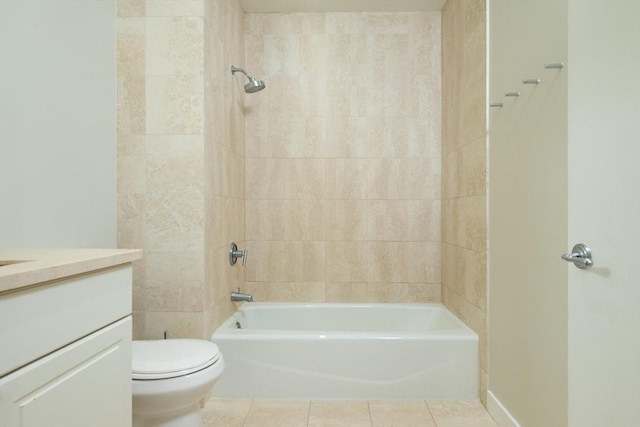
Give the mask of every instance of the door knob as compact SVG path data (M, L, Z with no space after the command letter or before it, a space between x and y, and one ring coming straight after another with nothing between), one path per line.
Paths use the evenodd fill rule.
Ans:
M591 255L591 251L589 247L585 244L579 243L574 246L571 253L566 253L561 255L561 258L569 262L573 262L576 267L582 269L587 269L593 265L593 261Z

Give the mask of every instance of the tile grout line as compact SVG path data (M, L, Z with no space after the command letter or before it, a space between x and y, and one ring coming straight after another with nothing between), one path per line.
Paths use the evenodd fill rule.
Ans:
M432 419L435 426L438 427L438 423L432 412L429 404L428 401L425 400L424 402Z
M373 427L373 418L371 413L370 402L371 401L367 400L367 406L369 414L369 423L371 427Z
M248 410L244 417L242 424L243 427L246 425L248 418L248 417L250 413L252 408L255 401L256 400L252 399Z

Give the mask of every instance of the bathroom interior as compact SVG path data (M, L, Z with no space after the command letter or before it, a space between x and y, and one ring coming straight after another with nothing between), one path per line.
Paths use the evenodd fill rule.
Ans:
M640 161L639 126L628 118L640 113L640 3L632 1L420 0L413 1L183 0L36 1L23 5L11 0L1 4L3 48L15 43L15 37L31 37L28 69L11 66L11 49L2 58L3 115L0 160L0 250L31 247L143 249L144 258L133 261L132 339L193 338L207 340L241 305L230 298L232 291L250 294L256 302L337 303L441 303L478 335L478 399L465 426L639 426L640 340L628 337L640 328L640 276L630 268L640 240L639 174L632 165ZM593 246L594 268L579 270L559 257L583 239ZM231 69L240 66L267 87L246 94L247 77ZM435 406L428 406L435 426L457 425L455 416L437 419ZM235 266L229 263L230 242L247 253ZM603 113L599 105L619 102L621 114ZM207 415L224 410L224 401L211 401ZM614 140L603 146L589 137L606 133ZM594 206L615 206L616 217Z

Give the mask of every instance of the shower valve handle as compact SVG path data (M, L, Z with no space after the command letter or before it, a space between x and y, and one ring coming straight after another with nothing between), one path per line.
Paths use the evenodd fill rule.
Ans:
M242 266L246 266L248 255L248 249L243 250L239 250L235 242L232 242L229 247L229 259L230 265L235 265L237 258L243 258Z

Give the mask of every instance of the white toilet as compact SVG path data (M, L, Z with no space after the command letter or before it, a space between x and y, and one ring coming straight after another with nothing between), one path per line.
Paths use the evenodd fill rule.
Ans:
M200 408L200 401L208 395L224 370L224 360L217 346L209 341L193 339L169 339L165 340L133 341L132 350L133 427L200 427L202 423Z

